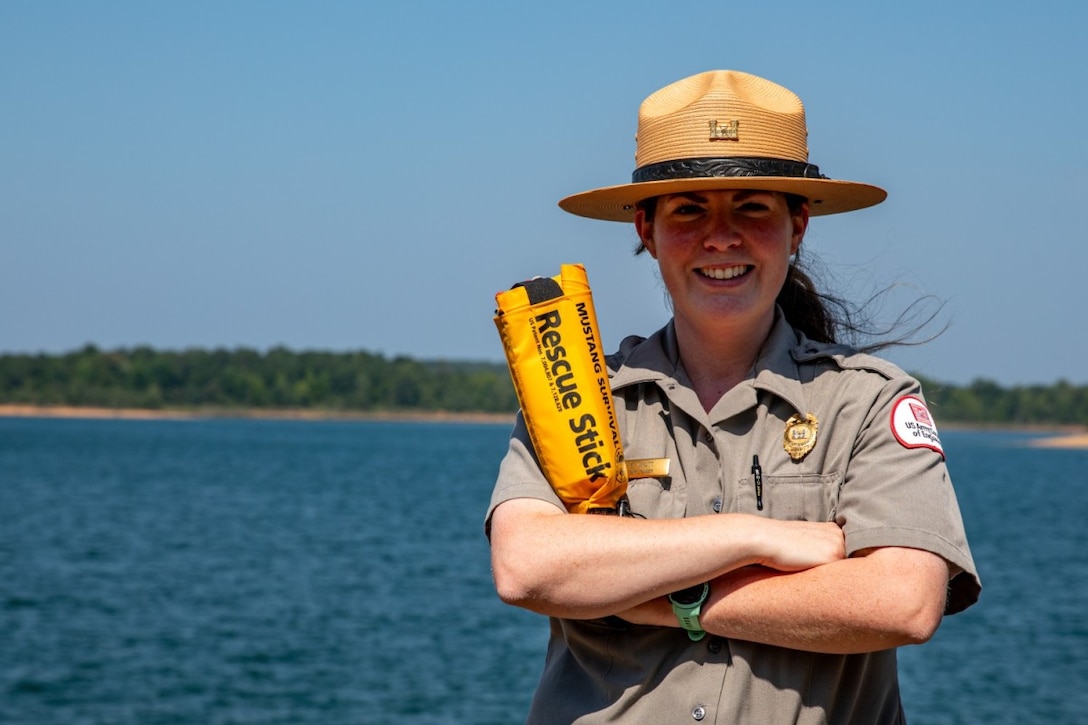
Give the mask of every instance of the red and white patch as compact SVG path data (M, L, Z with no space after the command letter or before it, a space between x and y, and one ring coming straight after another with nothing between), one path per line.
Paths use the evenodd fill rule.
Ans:
M924 402L914 396L905 396L896 401L892 409L891 424L893 433L900 444L907 448L928 448L944 455L936 425Z

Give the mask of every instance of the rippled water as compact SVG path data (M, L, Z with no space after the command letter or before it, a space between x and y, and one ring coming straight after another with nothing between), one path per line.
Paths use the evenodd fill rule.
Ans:
M386 723L514 723L522 719L542 662L547 633L545 619L501 605L492 590L481 520L507 436L506 426L393 423L236 421L99 421L0 419L0 723ZM1022 436L945 433L951 468L985 586L981 605L947 620L932 643L901 651L904 700L912 723L1079 722L1088 710L1088 526L1088 452L1025 449Z

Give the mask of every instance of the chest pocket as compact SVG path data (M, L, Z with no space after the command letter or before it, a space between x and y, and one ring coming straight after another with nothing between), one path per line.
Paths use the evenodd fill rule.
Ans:
M761 515L781 520L801 520L813 522L824 522L833 520L837 511L839 493L843 480L843 474L839 472L823 474L763 475L763 511L758 510L754 481L750 476L739 480L735 491L736 511Z

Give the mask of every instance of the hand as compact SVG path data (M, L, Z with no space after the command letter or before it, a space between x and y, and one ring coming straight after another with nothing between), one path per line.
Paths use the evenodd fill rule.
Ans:
M837 524L828 522L784 521L762 518L764 524L760 533L764 553L759 562L763 566L781 571L799 571L846 558L844 533Z

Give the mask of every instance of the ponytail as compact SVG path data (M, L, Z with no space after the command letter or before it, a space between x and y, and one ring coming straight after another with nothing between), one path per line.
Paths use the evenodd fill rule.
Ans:
M800 268L796 262L792 262L789 266L785 282L777 297L777 302L791 326L803 333L808 338L818 342L836 343L836 320L828 306L842 307L842 302L824 295L817 291L811 278Z

